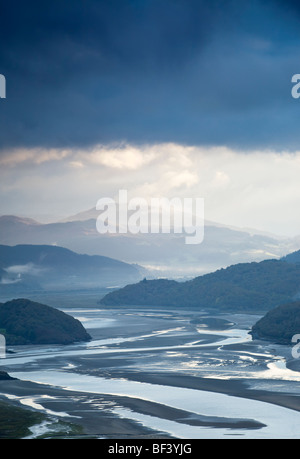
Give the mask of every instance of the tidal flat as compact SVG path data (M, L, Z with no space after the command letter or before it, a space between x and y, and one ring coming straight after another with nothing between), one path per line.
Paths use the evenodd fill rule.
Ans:
M300 412L299 382L300 376L291 354L291 347L253 339L249 333L251 326L262 316L247 314L212 314L206 311L160 308L128 308L104 309L91 302L91 306L68 308L63 310L80 320L92 338L91 342L62 346L14 346L1 362L1 367L17 380L0 381L0 399L46 415L53 425L63 421L75 427L64 433L65 438L83 437L104 439L121 438L178 438L182 439L205 438L299 438ZM39 437L38 429L33 430L32 437Z

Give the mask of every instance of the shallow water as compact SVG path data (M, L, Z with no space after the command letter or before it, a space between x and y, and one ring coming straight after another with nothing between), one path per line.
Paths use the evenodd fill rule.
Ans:
M186 411L193 415L215 416L231 419L247 419L259 421L267 426L257 429L239 429L200 427L147 415L120 406L112 409L115 416L136 421L146 427L180 438L227 438L231 436L241 436L245 438L299 438L300 413L268 403L211 392L130 380L130 376L142 372L168 373L175 376L181 374L223 380L238 379L247 381L249 387L294 394L299 394L300 374L286 368L284 355L288 355L288 348L253 342L249 332L250 323L256 321L258 317L242 315L224 317L233 324L232 328L221 330L212 329L206 325L193 324L195 312L177 311L105 310L75 309L65 311L81 320L93 338L91 342L67 346L57 346L15 347L16 354L10 354L2 363L13 377L55 386L86 393L128 397L146 400ZM43 399L22 400L36 408L43 407Z
M300 413L268 403L204 391L145 383L120 379L107 379L68 372L58 371L39 371L37 372L19 372L11 374L22 379L62 387L67 390L80 391L87 393L97 393L138 398L187 411L193 414L240 419L252 419L267 425L255 432L245 429L218 429L213 433L218 436L243 434L244 438L293 438L299 434L300 418ZM126 410L127 416L132 419L141 421L145 426L165 431L179 438L205 438L208 433L207 427L196 427L185 425L148 416L143 417L139 414ZM125 410L115 410L124 416ZM170 430L165 430L168 422ZM33 400L29 400L31 405L33 407ZM210 429L210 435L214 429Z

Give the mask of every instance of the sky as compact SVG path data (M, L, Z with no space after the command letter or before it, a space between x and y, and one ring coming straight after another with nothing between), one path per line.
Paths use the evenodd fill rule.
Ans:
M300 235L300 182L300 100L292 97L292 75L300 73L300 7L297 1L259 0L244 2L233 0L74 0L43 2L13 0L0 5L0 73L6 77L6 99L0 99L0 214L28 215L43 221L51 221L94 207L100 197L116 197L119 189L127 189L132 197L204 197L206 219L240 227L250 227L285 235Z

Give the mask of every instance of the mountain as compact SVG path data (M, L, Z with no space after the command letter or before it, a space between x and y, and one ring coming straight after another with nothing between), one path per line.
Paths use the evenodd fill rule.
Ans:
M263 339L282 344L291 344L293 335L299 334L300 328L300 301L296 302L281 305L271 310L252 327L251 333L254 339Z
M89 255L99 255L117 259L127 263L136 263L152 271L152 277L190 278L239 263L279 258L299 247L299 240L266 234L255 230L235 228L207 221L205 223L204 241L198 245L185 245L185 234L166 234L99 234L96 228L96 220L100 213L94 208L54 223L41 224L31 219L20 218L13 216L0 216L0 244L7 245L33 244L44 245L55 245L66 248L72 251Z
M5 337L7 345L44 344L70 344L75 342L91 340L91 338L78 320L59 310L52 307L31 301L27 299L16 299L0 305L0 328L1 332Z
M300 264L300 250L299 250L282 257L282 260L287 261L285 262L291 263Z
M135 282L141 279L142 275L138 267L113 259L107 257L78 254L67 249L60 247L44 245L21 245L13 246L0 245L0 292L6 292L10 291L14 292L38 290L42 289L47 290L56 289L73 289L104 286L119 285L124 285L129 282Z
M282 303L291 301L299 295L300 287L300 265L290 263L280 260L264 260L266 261L239 264L207 274L185 282L177 282L173 280L144 280L140 282L109 293L100 300L101 304L111 306L126 305L185 307L195 307L201 309L213 309L219 311L266 311Z

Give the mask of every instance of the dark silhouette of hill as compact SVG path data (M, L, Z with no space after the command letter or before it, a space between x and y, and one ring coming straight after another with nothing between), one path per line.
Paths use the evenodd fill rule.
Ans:
M300 334L300 301L297 301L281 305L271 310L252 327L251 335L255 338L269 340L281 344L291 344L292 337L297 334Z
M39 303L33 302L27 299L16 299L0 305L0 331L5 337L7 345L45 344L69 344L82 341L87 341L91 338L82 325L81 322L60 310Z
M15 292L40 289L59 288L70 288L95 287L119 282L123 285L129 282L137 282L142 276L138 266L131 265L111 258L97 255L93 256L82 254L78 254L62 247L43 245L21 245L13 246L0 245L0 291L7 291L10 289Z
M4 371L0 371L0 381L5 380L15 380L16 378L11 377L8 373Z
M289 263L291 263L300 264L300 250L293 252L281 258L281 260L285 261Z
M136 284L128 285L121 289L109 293L100 300L101 304L110 306L123 305L163 306L180 307L192 307L208 309L214 309L220 311L228 310L241 311L263 311L268 310L280 304L292 301L300 290L300 265L278 260L268 260L257 263L253 262L234 265L216 272L197 277L191 281L181 282L166 280L144 280Z

